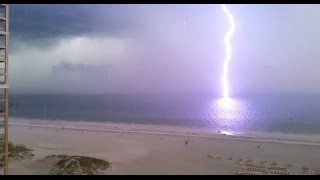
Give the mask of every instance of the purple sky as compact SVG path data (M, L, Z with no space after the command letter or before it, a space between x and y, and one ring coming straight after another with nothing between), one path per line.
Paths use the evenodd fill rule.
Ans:
M11 39L10 62L10 88L12 93L213 93L222 94L221 75L224 56L224 46L223 37L228 27L227 19L219 5L211 5L11 5ZM229 5L237 24L232 40L233 48L233 54L230 66L229 82L231 96L240 93L315 93L320 92L319 54L320 50L320 5ZM184 20L186 24L186 30L184 33Z

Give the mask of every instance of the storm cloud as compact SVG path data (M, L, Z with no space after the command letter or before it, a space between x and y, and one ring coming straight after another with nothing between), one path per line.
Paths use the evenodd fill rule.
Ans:
M225 53L223 37L228 27L227 19L219 5L49 5L45 4L33 5L14 4L10 6L10 41L10 83L11 91L15 93L104 93L183 92L198 92L221 93L221 71ZM318 56L320 40L318 34L320 27L316 22L320 19L320 5L229 5L237 23L236 30L232 38L233 54L229 74L231 93L315 92L320 91L317 85L319 83ZM107 72L99 69L103 69L107 66L112 67L110 79Z
M66 71L73 71L90 72L100 72L98 71L104 72L108 72L111 67L112 66L104 65L94 65L79 63L74 63L63 60L58 65L54 65L52 68L52 71L58 73L60 73Z

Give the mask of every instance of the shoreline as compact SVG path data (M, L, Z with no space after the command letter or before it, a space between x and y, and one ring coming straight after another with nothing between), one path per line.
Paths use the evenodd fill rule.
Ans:
M21 118L10 118L9 123L10 126L17 126L38 128L61 129L79 131L104 132L123 133L136 133L141 134L164 135L174 136L193 137L220 139L239 140L261 142L296 144L311 145L320 146L320 135L291 134L287 133L265 133L255 132L239 134L233 134L226 131L221 131L218 135L218 131L213 129L185 127L183 126L156 125L152 125L129 123L102 122L72 121L54 120L56 121L48 120L31 119Z

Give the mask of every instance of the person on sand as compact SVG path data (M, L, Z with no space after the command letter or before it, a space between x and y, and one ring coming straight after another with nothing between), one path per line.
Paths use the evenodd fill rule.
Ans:
M188 141L185 142L187 146L188 142Z

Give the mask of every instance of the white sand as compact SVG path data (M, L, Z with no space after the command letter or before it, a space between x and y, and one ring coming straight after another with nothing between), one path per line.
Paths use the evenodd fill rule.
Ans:
M96 157L106 160L112 163L112 168L105 173L110 174L232 174L237 171L246 172L241 166L236 164L238 158L244 158L245 161L251 159L255 163L265 160L269 164L273 162L279 163L280 165L289 164L294 166L288 170L292 174L302 174L301 166L306 166L310 168L310 174L314 174L316 168L320 168L320 138L316 136L290 135L276 134L263 135L227 136L214 134L208 129L201 129L178 127L126 124L71 122L60 122L40 121L10 118L10 141L16 144L23 144L34 150L36 157L30 160L18 161L10 161L9 170L9 174L49 174L52 164L36 161L46 156L55 154L82 155ZM208 154L215 156L222 156L221 160L207 157ZM227 160L231 157L236 158L233 160ZM189 139L188 146L185 142Z

